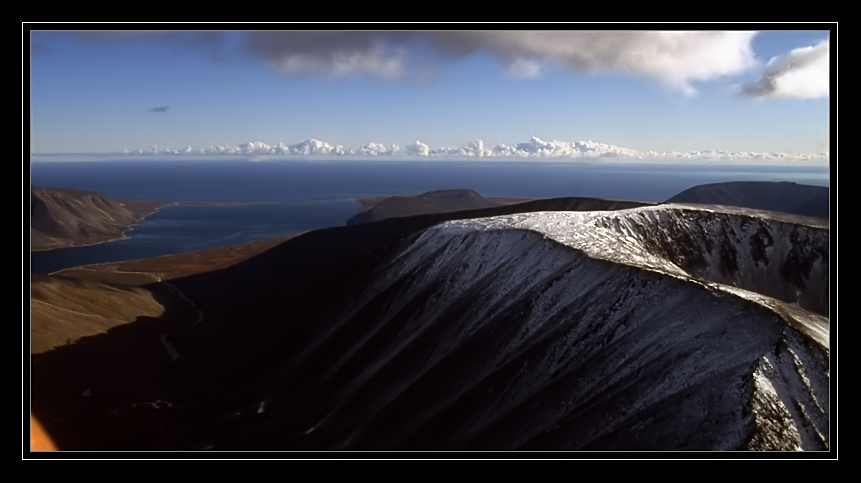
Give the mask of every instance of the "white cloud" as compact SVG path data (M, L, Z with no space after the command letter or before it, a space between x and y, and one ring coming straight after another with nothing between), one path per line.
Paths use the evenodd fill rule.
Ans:
M551 158L584 158L607 157L613 156L618 157L639 157L640 153L634 150L590 141L577 141L573 142L557 141L544 141L537 137L532 137L530 141L511 145L500 144L493 148L490 155L498 157L528 157Z
M428 156L430 153L430 149L428 145L416 140L414 144L407 145L406 150L407 154L415 155L420 156Z
M610 32L606 31L588 32L578 31L574 32L496 32L476 33L476 43L485 46L502 58L528 56L533 59L553 62L574 70L591 73L611 71L642 75L684 89L690 88L691 82L710 80L724 76L740 74L755 65L751 41L756 32Z
M757 82L746 85L741 88L741 92L752 97L767 98L814 98L829 97L829 57L830 41L826 39L814 46L795 49L786 54L773 58L765 65L761 76Z
M371 142L359 148L357 154L374 156L398 154L400 152L400 148L394 144L388 146L378 143Z

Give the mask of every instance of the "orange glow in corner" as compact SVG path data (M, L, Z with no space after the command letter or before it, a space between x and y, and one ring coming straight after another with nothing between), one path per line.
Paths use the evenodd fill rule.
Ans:
M56 447L45 432L43 428L31 413L31 451L57 451Z

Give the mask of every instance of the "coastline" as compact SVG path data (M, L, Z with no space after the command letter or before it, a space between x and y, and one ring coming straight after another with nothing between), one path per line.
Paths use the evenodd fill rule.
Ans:
M113 235L103 235L105 239L93 240L63 240L55 239L59 244L48 247L31 247L31 252L42 252L64 248L74 248L97 245L130 238L127 234L134 229L134 225L141 224L147 218L160 211L167 206L179 205L196 206L241 206L246 205L290 203L295 204L316 203L335 200L267 201L162 201L140 200L123 200L118 201L137 216L136 220L122 229L120 233ZM419 195L409 194L397 194L372 197L349 198L344 200L359 202L360 206L358 213L367 211L388 198L395 197L414 197ZM485 197L489 201L498 205L506 205L532 201L534 198L492 197Z
M133 285L156 282L163 282L171 279L225 268L238 262L260 253L268 249L306 233L306 231L297 234L277 236L240 244L197 251L163 255L140 259L98 263L62 269L48 274L54 276L62 276L89 279L102 282L117 282Z
M48 247L31 247L31 252L41 252L64 248L73 248L97 245L110 242L130 238L125 234L133 230L134 225L140 224L148 217L156 213L166 206L176 204L173 202L167 202L140 200L117 200L136 216L136 220L124 227L120 233L113 235L103 235L106 239L98 240L55 240L66 243L61 245ZM131 207L126 204L131 202Z
M163 201L141 200L123 200L118 201L136 216L136 220L124 227L120 233L113 235L104 235L105 239L97 240L64 240L54 239L60 244L48 247L31 247L31 252L41 252L64 248L74 248L97 245L120 240L128 239L127 233L134 230L134 226L142 223L149 217L160 211L165 207L177 205L210 206L225 205L236 206L256 204L285 203L308 203L316 201L303 201L299 202L283 201L234 202L209 202L187 201Z
M37 252L49 252L56 249L90 247L114 241L134 238L133 230L140 224L146 224L151 216L168 206L182 205L195 206L241 206L285 204L297 204L320 203L334 201L341 202L358 203L352 198L342 198L333 200L311 200L289 201L282 200L270 201L154 201L119 199L114 200L123 205L137 219L126 225L118 225L114 227L117 231L112 234L105 234L91 235L86 239L76 239L53 238L49 240L42 238L43 233L31 233L31 240L35 240L39 235L38 245L33 246L31 241L31 261ZM227 247L222 247L214 250L223 250L245 252L252 252L260 247L286 240L299 234L281 235ZM61 269L50 273L55 274L69 269ZM214 251L205 255L217 255L218 251ZM171 257L173 254L153 258ZM234 254L227 258L234 258L240 255ZM333 222L333 226L340 224ZM102 262L110 264L115 262Z

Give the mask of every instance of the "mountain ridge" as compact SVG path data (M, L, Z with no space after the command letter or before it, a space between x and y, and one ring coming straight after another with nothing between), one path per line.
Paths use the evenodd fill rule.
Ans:
M142 413L94 408L85 413L92 426L104 427L85 444L122 447L135 439L139 447L239 449L814 449L828 449L828 318L771 297L694 276L671 252L654 250L654 227L685 227L697 241L695 226L718 222L727 228L703 233L742 246L761 229L777 239L784 223L766 218L756 227L751 209L644 204L616 211L553 211L561 207L576 208L607 201L561 199L450 213L421 215L307 232L224 269L173 279L170 284L205 316L201 324L182 323L167 333L177 357L166 381L144 391L163 402ZM55 380L73 365L75 346L40 357L34 380ZM783 264L788 252L765 246L770 268ZM108 406L127 407L143 404L120 391ZM35 415L62 411L62 405L42 400ZM45 417L47 429L68 435L69 425ZM133 434L112 437L107 428L117 425L136 428ZM812 248L822 240L809 237L798 240ZM828 231L822 227L795 225L797 230ZM707 254L709 244L699 240L693 246ZM145 346L160 347L161 342L151 335ZM753 256L736 246L735 258ZM775 214L772 218L793 219L793 215ZM110 334L86 338L110 340ZM167 384L178 376L181 386Z
M145 260L110 264L102 274L82 266L67 273L89 279L99 293L111 293L113 306L68 296L80 282L51 275L31 280L31 290L46 301L59 292L55 305L87 314L121 313L119 323L60 345L62 334L39 335L55 348L33 354L33 412L62 449L365 450L828 450L830 417L829 220L737 206L684 203L646 203L588 198L539 199L505 206L384 218L373 222L328 228L239 249L214 251L206 256L221 269L205 271L206 262L190 264L180 256L164 257L147 269ZM30 301L34 321L70 318L61 311ZM120 282L134 276L138 289L129 289Z

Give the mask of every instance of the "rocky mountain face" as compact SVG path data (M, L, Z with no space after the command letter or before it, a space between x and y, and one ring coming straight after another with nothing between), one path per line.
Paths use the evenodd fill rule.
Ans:
M828 229L804 219L740 209L679 205L603 206L603 211L571 211L595 201L547 200L475 211L399 218L306 233L225 269L172 280L169 287L200 312L202 319L163 326L165 347L155 375L137 377L138 385L78 404L72 415L59 402L66 392L77 397L86 385L117 378L103 371L38 399L37 382L57 379L76 365L76 346L34 357L34 411L58 443L84 448L285 449L788 450L821 450L829 448ZM104 358L119 361L142 357L127 348ZM155 334L136 338L141 346L158 347ZM111 333L90 338L109 348Z
M829 230L816 220L777 215L735 208L712 210L700 207L670 204L657 209L626 210L612 213L595 213L583 216L583 222L613 232L612 247L606 249L607 256L622 262L643 252L673 265L662 267L670 273L677 267L683 273L696 279L734 286L781 300L827 316L829 297Z

